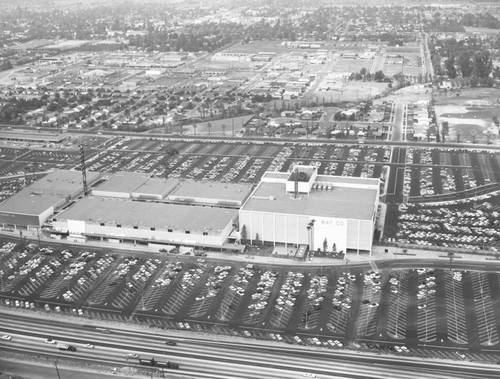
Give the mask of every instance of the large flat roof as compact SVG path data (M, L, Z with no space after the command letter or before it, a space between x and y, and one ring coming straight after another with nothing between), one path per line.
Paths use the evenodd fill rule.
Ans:
M57 208L56 207L63 204L64 200L59 196L51 194L37 194L25 189L8 199L1 204L0 205L0 213L2 213L32 215L37 216L44 212L51 207Z
M168 179L152 177L150 174L131 172L120 172L113 175L105 182L95 188L95 192L103 192L132 194L159 195L164 196L171 191L180 182L176 179L168 178Z
M252 188L252 184L236 183L225 183L209 181L183 181L180 186L170 193L169 197L193 198L194 199L198 198L211 199L223 201L236 201L241 203L246 199Z
M307 215L321 217L352 219L371 220L375 210L375 206L377 199L378 191L377 187L371 188L356 188L336 186L330 191L320 191L314 190L307 194L299 194L299 199L294 199L292 194L285 192L285 187L283 183L261 182L242 208L243 211L253 211L300 215Z
M57 220L80 220L95 224L102 223L115 223L124 226L136 226L148 228L155 227L157 231L163 229L207 231L211 230L217 232L222 231L232 220L237 214L238 210L207 207L183 205L117 199L113 198L89 197L80 200L57 216Z
M53 206L55 207L60 206L67 202L68 198L72 198L83 192L82 175L79 171L61 170L50 173L45 176L6 200L0 206L0 212L22 214L38 215ZM87 172L87 180L90 185L99 178L99 173L95 172Z
M144 194L160 195L164 196L165 194L170 193L175 186L179 184L179 180L171 178L166 179L162 178L155 178L151 177L133 191L133 193Z
M101 184L94 189L97 191L105 191L109 192L130 193L134 192L137 188L147 181L150 176L149 174L130 172L120 172L113 175L105 182Z
M62 134L42 132L38 133L39 132L31 132L9 131L4 130L0 132L0 139L11 140L37 141L50 142L58 143L67 138L67 134Z
M62 196L71 196L83 189L83 183L82 174L80 171L60 170L48 174L28 187L27 188L33 191L56 194ZM88 184L95 182L100 176L99 172L87 171L86 176Z

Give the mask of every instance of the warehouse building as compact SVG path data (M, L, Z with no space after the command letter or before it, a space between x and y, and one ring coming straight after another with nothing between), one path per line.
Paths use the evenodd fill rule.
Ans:
M167 250L176 246L191 247L213 247L231 249L236 249L235 245L226 243L232 231L238 229L238 210L252 190L252 185L213 182L207 181L187 181L171 178L165 179L152 177L148 174L121 172L112 176L92 189L92 196L84 198L68 207L53 219L51 233L74 241L97 240L115 243L140 243Z
M165 244L164 248L176 246L209 247L222 247L225 243L229 234L237 225L238 209L185 205L157 202L134 201L128 199L88 197L81 200L59 214L53 222L52 228L54 232L66 235L71 239L77 241L89 239L118 243L124 242L150 244L160 247Z
M296 166L292 173L266 172L261 181L239 211L240 232L252 243L256 240L274 244L290 245L298 248L306 246L310 250L345 251L371 251L379 196L379 179L374 179L318 175L316 166Z

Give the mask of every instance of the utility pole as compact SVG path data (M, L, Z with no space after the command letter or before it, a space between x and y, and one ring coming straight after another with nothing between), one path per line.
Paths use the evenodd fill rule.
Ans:
M58 379L61 379L60 374L58 370L57 363L57 361L54 362L54 363Z
M22 232L22 230L19 230L20 238L20 242L21 248L23 251L24 247L24 240Z

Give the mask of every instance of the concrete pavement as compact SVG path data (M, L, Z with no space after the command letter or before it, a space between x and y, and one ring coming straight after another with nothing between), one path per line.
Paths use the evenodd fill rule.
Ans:
M206 251L206 258L238 262L299 266L339 266L346 265L346 260L342 259L326 257L317 257L313 256L311 260L296 260L292 258L259 254L260 250L251 249L244 253L233 253L213 251ZM368 265L374 261L389 261L407 259L420 259L424 261L432 259L449 259L447 251L420 249L380 245L373 245L371 255L366 252L359 253L351 252L346 255L347 263L364 263ZM147 253L160 255L164 254L186 260L189 256L161 253L154 249L146 246L129 244L124 243L117 245L104 242L90 241L80 244L68 241L50 239L40 234L41 245L64 246L70 245L81 249L90 248L108 250L127 253ZM500 263L498 259L491 255L477 253L455 252L454 259L461 261L485 262L487 261ZM27 243L33 243L38 244L38 236L36 231L23 232L23 237L27 239ZM19 231L10 232L0 231L0 235L19 239Z

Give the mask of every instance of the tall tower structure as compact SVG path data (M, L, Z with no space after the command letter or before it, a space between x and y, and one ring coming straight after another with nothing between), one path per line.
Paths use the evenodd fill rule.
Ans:
M86 167L84 151L84 145L82 144L80 144L80 148L81 168L82 174L83 188L84 196L87 196L88 194L88 189L86 173Z

